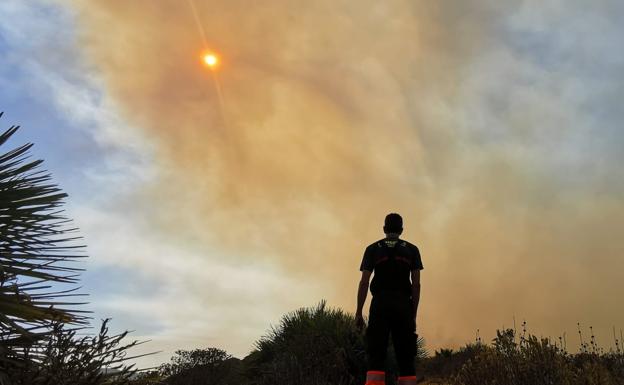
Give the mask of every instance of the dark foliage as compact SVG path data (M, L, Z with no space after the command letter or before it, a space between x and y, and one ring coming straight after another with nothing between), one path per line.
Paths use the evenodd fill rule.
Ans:
M223 363L232 357L223 350L215 348L204 348L206 349L183 350L177 350L169 363L162 364L159 368L160 374L166 377L176 375L178 374L199 366L216 367Z
M91 337L87 336L79 337L76 329L68 329L61 323L57 323L53 326L52 331L45 344L38 344L24 350L25 360L16 362L14 366L8 368L7 375L10 382L15 385L101 385L105 384L116 385L128 384L135 371L132 366L124 366L124 361L128 359L126 355L128 349L139 344L135 341L125 345L121 342L128 332L110 336L108 330L108 320L104 320L97 335Z
M163 384L172 385L243 385L247 383L247 379L243 375L243 366L242 361L236 358L229 358L219 362L214 362L210 364L202 364L191 368L175 375L168 377Z
M25 349L50 335L52 322L86 324L85 312L76 307L79 303L66 301L67 297L76 296L74 287L64 290L54 288L64 284L75 284L78 279L77 275L80 270L70 264L76 260L85 257L82 246L76 243L78 237L74 235L76 229L69 226L70 221L62 215L61 207L66 196L59 188L50 183L50 174L38 168L42 160L30 161L28 152L33 144L26 144L0 154L0 369L9 361L23 360ZM0 134L0 146L4 145L17 130L17 125Z
M512 329L498 331L492 346L485 347L481 350L461 368L453 379L453 383L457 385L495 384L526 385L619 385L624 384L624 356L621 351L602 353L597 349L591 352L582 352L573 356L549 339L535 337L524 332L518 337Z
M485 345L477 343L475 344L469 344L456 351L452 349L441 349L435 352L434 356L421 359L420 364L417 368L417 372L422 375L431 380L448 378L456 373L469 361L479 354L482 350L487 349Z
M64 193L52 183L50 174L40 169L41 160L31 161L29 153L32 144L26 144L0 154L0 385L74 385L125 384L133 372L132 368L124 365L126 350L137 342L124 345L120 342L127 334L108 336L107 320L103 322L99 334L94 337L79 337L76 333L88 324L87 311L79 309L82 303L67 299L81 295L75 293L80 271L73 263L86 256L70 220L63 216ZM0 135L0 146L4 145L19 128L15 125Z
M256 349L241 361L215 348L181 353L173 360L181 370L159 382L153 376L149 382L137 382L132 384L206 385L219 384L255 385L276 384L303 385L330 385L363 384L366 367L363 335L357 331L353 316L338 309L328 309L323 301L315 308L303 308L283 316L281 322L256 343ZM538 338L526 332L525 323L520 336L513 330L498 331L492 345L482 344L480 339L457 350L441 349L432 357L425 357L425 353L420 354L417 376L425 378L424 384L468 385L624 385L624 353L621 341L615 338L616 350L605 353L597 344L593 335L588 343L582 345L580 353L570 354L564 349L565 343L556 345L548 339ZM388 355L386 385L395 384L395 365L393 355ZM423 340L419 340L421 352Z
M271 329L269 333L256 343L256 349L249 357L248 377L252 384L262 385L269 384L328 384L339 385L356 384L362 382L365 371L365 353L363 335L357 331L354 317L338 309L329 309L323 300L316 308L302 308L284 316L278 326Z

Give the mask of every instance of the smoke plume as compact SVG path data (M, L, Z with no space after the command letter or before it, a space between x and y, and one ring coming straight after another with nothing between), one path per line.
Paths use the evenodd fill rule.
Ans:
M420 246L425 268L419 324L432 347L470 340L478 327L484 335L504 325L511 326L513 317L526 320L542 334L572 333L578 320L608 331L624 324L624 312L616 295L624 289L621 233L624 215L622 173L617 171L615 147L590 132L595 129L621 143L622 135L603 127L593 127L592 111L582 109L591 96L605 96L600 88L584 91L582 85L595 75L577 71L586 52L559 43L565 36L544 35L557 12L546 12L534 22L545 29L525 30L533 10L530 5L513 7L485 1L328 1L300 2L195 1L195 6L210 47L205 47L189 4L183 1L76 1L80 42L86 57L105 82L107 92L131 126L138 127L157 148L158 179L135 196L153 230L193 250L218 250L205 260L226 258L241 265L256 262L279 265L296 278L316 281L330 303L353 311L363 247L380 237L384 214L395 211L404 216L404 238ZM205 48L218 52L223 60L215 76L199 62ZM556 18L570 34L585 34ZM552 69L546 59L561 63L568 64ZM298 296L297 286L282 296Z

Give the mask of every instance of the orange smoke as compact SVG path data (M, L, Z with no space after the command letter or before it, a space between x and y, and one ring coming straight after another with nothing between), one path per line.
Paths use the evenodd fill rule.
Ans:
M246 264L253 260L283 266L296 277L314 278L323 289L317 296L353 310L359 263L365 245L380 237L384 214L395 210L405 216L405 237L421 247L424 262L421 325L433 346L470 339L476 329L492 331L514 315L536 321L544 333L558 333L588 314L602 322L624 323L614 286L624 289L613 272L622 270L621 245L614 246L611 236L624 211L619 201L595 201L573 193L559 196L561 188L526 149L480 142L465 106L482 96L464 79L475 57L492 34L488 27L496 12L479 2L377 1L337 2L333 0L299 3L276 0L251 9L247 1L199 2L195 5L207 38L229 62L219 73L223 102L195 61L197 48L205 45L193 24L193 13L176 1L141 2L111 1L78 3L81 43L125 117L159 146L160 179L140 192L136 204L143 205L148 223L157 231L189 248L220 250L207 258L227 258ZM509 143L521 145L537 123L530 114L511 115L508 126L491 128L508 131ZM600 270L603 280L588 275L588 253L601 256L590 268ZM529 106L545 109L539 99ZM297 296L297 286L284 295ZM205 64L220 64L217 56ZM601 298L599 307L591 298Z

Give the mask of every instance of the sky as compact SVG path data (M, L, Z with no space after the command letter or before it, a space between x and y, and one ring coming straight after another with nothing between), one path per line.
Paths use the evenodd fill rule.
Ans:
M354 312L363 248L382 237L383 216L396 211L404 216L404 238L420 247L424 266L418 328L430 350L473 342L477 330L484 341L494 337L496 329L527 321L530 332L555 338L565 333L571 347L578 341L577 324L593 328L602 347L613 346L613 329L624 329L624 313L619 296L624 290L624 197L623 146L624 48L623 3L616 1L367 1L322 0L313 2L269 1L98 1L8 0L0 3L0 106L2 127L23 126L10 143L35 142L33 152L69 196L65 210L82 232L89 256L81 282L95 320L111 316L113 330L133 330L132 338L151 341L136 351L163 351L138 361L143 367L167 361L174 350L217 346L242 359L284 313L327 299L329 305ZM220 53L223 62L214 74L201 65L200 54L207 49Z

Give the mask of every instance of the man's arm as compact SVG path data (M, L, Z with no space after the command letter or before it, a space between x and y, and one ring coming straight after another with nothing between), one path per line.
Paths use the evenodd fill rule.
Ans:
M415 321L416 319L420 296L420 270L416 269L411 271L412 289L412 297L413 317Z
M362 270L362 274L361 279L359 283L357 295L357 306L355 318L358 329L361 330L364 325L364 321L362 313L364 304L367 296L369 284L370 277L372 272L367 270Z

